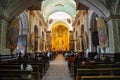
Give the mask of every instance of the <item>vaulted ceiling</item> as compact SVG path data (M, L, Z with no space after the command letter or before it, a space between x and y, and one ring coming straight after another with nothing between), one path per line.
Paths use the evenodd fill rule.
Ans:
M44 0L42 3L42 5L41 10L46 21L48 17L48 16L54 13L59 11L68 13L70 16L74 18L76 14L76 4L74 0Z
M26 9L35 10L41 10L41 5L42 1L45 1L43 0L0 0L0 16L3 15L9 19L12 20L10 19L14 18L14 16L18 15L23 11ZM110 14L110 13L119 15L120 13L120 8L119 10L120 4L120 0L75 0L73 1L77 2L77 6L76 8L80 10L81 9L88 9L88 8L95 11L96 13L101 15L104 16L108 17ZM67 3L68 0L47 0L51 5L52 7L52 2L54 3L54 6L61 6L65 5L66 4L61 5L62 4L55 4L56 3L52 1L64 1L65 1L67 5ZM68 3L70 6L71 4L72 3ZM66 8L70 10L72 9L68 8ZM53 10L52 12L54 12ZM73 0L70 0L71 1Z

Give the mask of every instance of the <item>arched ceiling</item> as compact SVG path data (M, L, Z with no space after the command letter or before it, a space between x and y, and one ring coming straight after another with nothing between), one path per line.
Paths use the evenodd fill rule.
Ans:
M68 13L70 16L74 18L76 14L76 4L74 0L44 0L42 3L42 5L41 10L46 21L47 21L49 15L51 15L51 14L59 11Z
M27 9L28 9L32 10L30 9L36 10L40 10L41 8L41 4L42 0L8 0L8 4L6 9L4 11L4 17L5 15L7 19L8 18L10 20L16 16L17 16L22 12Z
M31 9L38 10L39 9L40 11L41 7L41 2L44 0L19 0L21 1L17 0L13 1L14 0L6 0L7 2L7 3L0 5L1 6L4 8L3 6L6 5L6 8L5 8L3 13L5 17L9 19L9 20L13 19L16 15L18 15L23 11L26 9ZM108 9L98 0L75 0L77 3L81 3L89 7L89 9L94 10L94 12L95 12L100 15L103 16L108 17L110 14ZM65 4L62 4L64 5L68 4L68 0L56 0L56 1L60 2L61 1L65 1ZM70 10L71 13L72 11L71 10L72 6L71 8L68 6L71 6L71 2L70 4L66 6L66 9ZM54 6L58 6L57 7L60 5L62 8L62 6L63 5L59 4L56 3L56 5L54 1L54 5ZM51 2L55 0L47 0L47 2L48 2L52 4L50 5L53 5L52 3ZM50 14L56 11L54 11L54 10L50 12ZM0 1L0 2L3 1L3 0ZM61 10L59 8L57 9ZM72 1L73 1L73 0L69 0Z
M72 31L73 27L72 29L72 17L68 14L64 12L56 12L52 14L48 17L48 29L46 30L50 31L54 24L67 24L68 25L68 29ZM52 20L52 22L50 24L49 22ZM69 19L70 23L68 21Z
M62 20L65 19L70 18L72 17L68 14L64 12L58 11L60 12L56 12L50 15L48 19L50 18L58 20Z
M94 12L100 16L106 17L110 16L110 13L108 9L98 0L74 0L78 3L81 3L87 6L88 8L89 6L89 10L93 10Z

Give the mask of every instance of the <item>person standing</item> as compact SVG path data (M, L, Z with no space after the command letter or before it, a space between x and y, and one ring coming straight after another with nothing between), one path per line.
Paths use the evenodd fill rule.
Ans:
M22 62L25 55L25 47L23 46L19 46L18 50L17 59L18 62Z

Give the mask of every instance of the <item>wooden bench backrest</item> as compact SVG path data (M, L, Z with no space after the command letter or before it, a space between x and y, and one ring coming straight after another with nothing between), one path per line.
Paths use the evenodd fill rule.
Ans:
M100 75L104 74L109 73L107 74L113 75L117 73L120 73L120 68L101 68L97 69L77 69L77 73L79 76L79 74L83 75L90 74L100 74L98 75L102 74Z
M81 78L80 76L81 80L120 80L120 76L81 76Z
M79 77L84 76L96 76L107 75L112 76L110 75L114 76L112 75L118 76L119 75L120 77L120 68L99 68L95 69L77 69L76 78L76 80L80 79L79 78Z
M74 66L78 69L79 67L79 69L84 68L119 68L120 66L120 64L95 64L91 65L80 65Z
M8 64L10 65L6 65L2 64L4 65L0 65L0 69L15 69L20 70L20 65L14 65L10 64L12 65ZM39 68L39 66L33 65L32 68L33 66L33 71L36 72L38 72Z

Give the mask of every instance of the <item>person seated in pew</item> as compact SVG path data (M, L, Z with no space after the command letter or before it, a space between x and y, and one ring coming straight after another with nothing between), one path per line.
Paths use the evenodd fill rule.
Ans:
M111 62L110 57L106 55L104 58L103 63L108 63L109 64Z
M75 57L74 54L72 54L69 59L69 62L74 62L75 61Z
M47 56L50 61L51 59L51 53L52 52L48 51Z
M41 59L41 53L39 53L35 52L35 58L34 56L35 61L40 61Z
M101 62L100 55L98 54L94 56L94 60L96 63L100 63Z
M44 61L45 61L45 57L46 57L44 52L42 52L41 55L41 60Z
M75 57L74 65L83 64L81 63L85 64L85 62L87 59L81 54L77 54L76 59Z
M33 69L31 65L29 64L28 63L28 58L26 58L23 60L23 64L21 64L20 69L22 70L33 71ZM26 74L20 76L22 77L20 78L25 79L31 79L32 78L31 75L26 75L28 74L24 75Z

